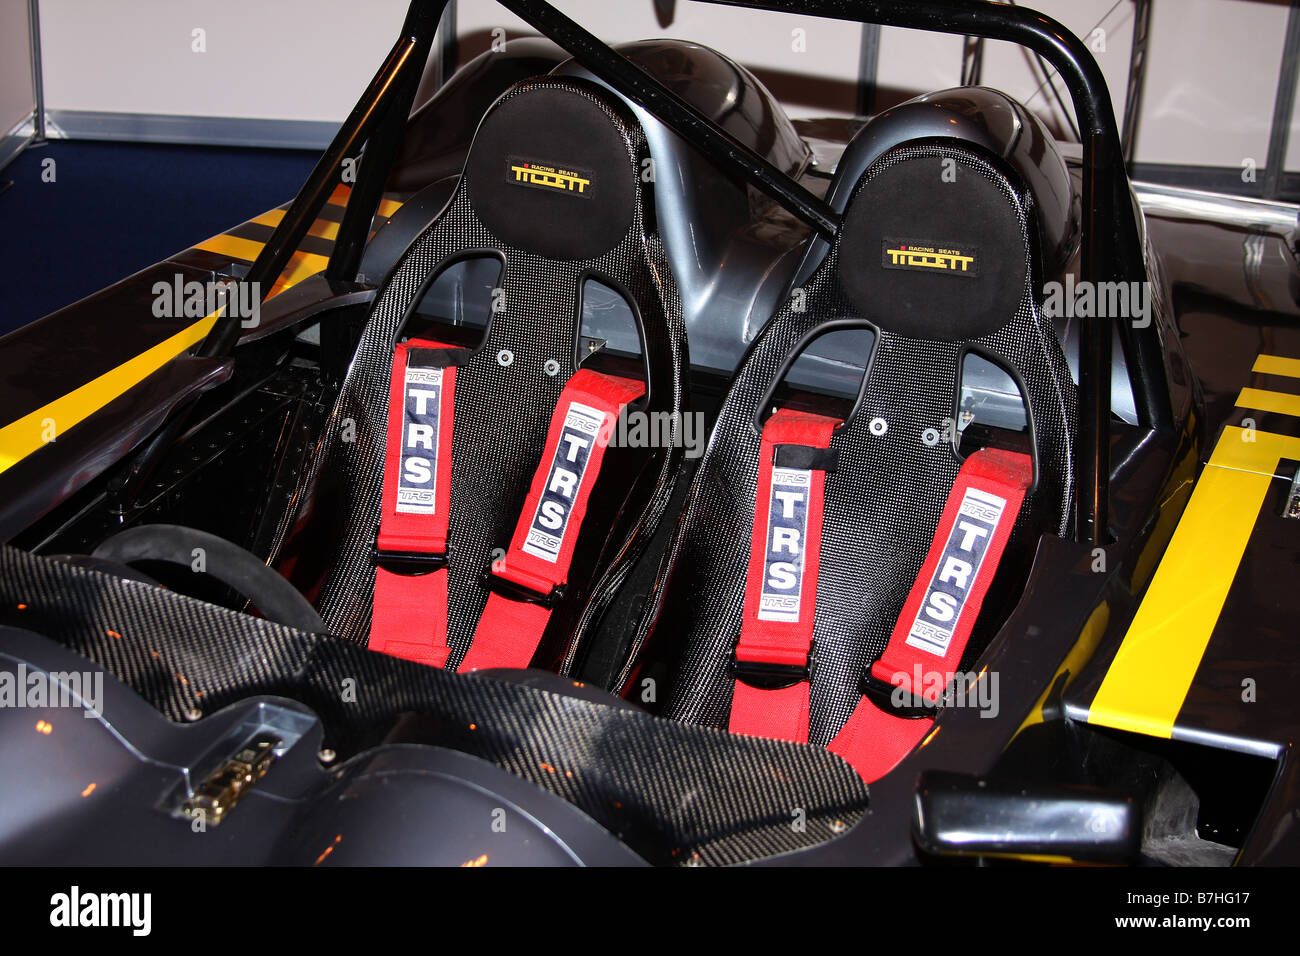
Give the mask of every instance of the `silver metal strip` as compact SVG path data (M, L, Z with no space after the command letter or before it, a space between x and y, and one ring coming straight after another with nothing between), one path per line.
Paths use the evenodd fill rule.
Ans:
M1281 752L1281 747L1275 743L1206 730L1180 728L1176 724L1172 730L1172 739L1197 744L1197 745L1273 759L1277 759ZM1089 711L1087 707L1074 703L1066 703L1063 709L1066 717L1072 721L1083 724L1088 724ZM1147 736L1136 732L1132 732L1137 737Z
M338 124L320 121L284 120L157 114L146 114L55 109L48 111L49 138L83 139L234 146L243 146L322 150L329 144L338 128Z
M28 6L29 12L30 54L33 77L34 102L34 137L37 141L44 140L46 136L45 105L43 77L42 52L38 0L29 0Z
M1145 213L1168 218L1205 220L1232 225L1251 226L1265 226L1289 230L1296 229L1300 206L1294 204L1134 181L1133 188Z

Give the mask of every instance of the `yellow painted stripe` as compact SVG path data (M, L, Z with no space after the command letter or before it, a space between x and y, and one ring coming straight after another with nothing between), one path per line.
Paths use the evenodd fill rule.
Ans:
M248 262L253 262L264 246L263 242L221 233L197 244L196 248ZM340 223L318 219L308 228L309 235L333 241L337 238ZM280 209L273 209L256 217L250 222L275 227L282 221L285 211ZM381 213L387 216L392 214L383 210L387 204L394 212L402 204L386 200L381 205ZM328 260L323 256L315 256L317 260L324 264ZM325 268L322 263L317 271Z
M277 283L273 288L273 294L295 284L308 276L324 270L328 264L328 257L318 254L299 251L294 253ZM251 262L255 260L265 243L222 234L200 243L196 248Z
M1090 708L1088 722L1168 739L1220 614L1280 458L1300 458L1300 439L1230 426L1225 428L1186 508L1148 590Z
M1247 387L1242 389L1236 402L1236 406L1263 411L1295 416L1300 416L1300 395L1291 394Z
M23 417L0 428L0 473L6 470L47 443L52 435L56 437L82 421L142 381L169 361L201 341L215 322L218 313L213 313L111 370ZM327 268L327 256L300 251L295 252L272 288L269 298ZM264 243L221 233L198 244L196 248L251 263L262 250ZM309 230L309 234L332 240L337 236L338 224L318 219ZM283 218L284 210L275 209L251 221L275 226ZM340 185L329 199L332 204L346 204L351 188ZM381 215L390 216L403 204L392 200L382 200L378 208Z
M51 436L57 437L136 385L178 355L202 340L214 323L218 313L214 312L124 363L46 405L0 429L0 473L44 445Z
M1039 698L1016 732L1017 736L1028 727L1044 722L1043 710L1049 694L1053 691L1063 674L1067 679L1059 691L1064 692L1092 655L1105 632L1109 620L1110 610L1108 602L1103 601L1090 614L1074 644L1052 678L1047 684Z
M212 237L196 245L195 248L252 263L264 247L265 243L226 234L221 234Z
M1252 368L1254 373L1281 375L1300 378L1300 359L1289 358L1280 356L1261 354L1257 358Z
M324 256L298 251L293 254L279 278L273 286L270 293L267 297L269 299L311 276L323 271L329 260Z
M198 244L195 248L251 262L253 262L265 243L221 233ZM308 229L309 235L333 241L338 237L339 223L317 218ZM277 208L268 211L249 221L254 223L274 227L282 221L286 210ZM346 205L351 191L347 185L339 185L329 197L329 203L335 205ZM389 218L404 205L396 200L382 199L378 207L378 214Z
M351 187L347 185L338 185L327 201L331 204L342 206L346 205L350 196ZM381 199L378 205L378 214L385 217L390 217L403 206L403 202L387 199Z
M309 228L308 235L314 236L332 241L336 239L339 229L339 223L321 219L317 219ZM250 222L273 227L278 226L285 214L285 210L279 209L273 209L255 218Z
M218 315L214 312L115 368L23 417L0 428L0 473L45 445L51 433L56 437L82 421L142 381L169 361L201 341L213 325ZM325 256L298 251L294 254L272 289L274 295L323 270L329 261ZM263 244L223 235L208 240L198 247L236 258L254 259Z

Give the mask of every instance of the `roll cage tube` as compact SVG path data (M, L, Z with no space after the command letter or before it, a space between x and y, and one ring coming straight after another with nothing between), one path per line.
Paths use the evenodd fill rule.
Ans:
M1146 282L1144 257L1119 134L1104 77L1085 45L1059 23L1028 8L969 0L701 0L745 8L996 39L1019 44L1037 52L1063 76L1079 120L1083 152L1081 280L1093 282ZM413 0L397 45L333 141L248 274L268 287L330 194L338 165L366 138L368 152L378 143L380 154L361 164L336 244L350 253L330 265L331 278L342 278L365 234L391 163L389 145L409 107L446 0ZM602 81L649 112L723 168L746 179L828 239L838 230L839 217L828 205L718 127L665 86L543 0L497 0L557 44ZM1082 319L1079 371L1079 439L1075 449L1076 539L1102 545L1108 542L1111 340L1105 317ZM1154 322L1140 329L1127 322L1120 330L1140 419L1148 429L1164 429L1172 422L1161 344ZM201 347L202 355L225 354L237 340L237 322L223 315Z
M363 141L367 147L348 200L325 275L330 282L353 282L379 200L406 126L407 119L447 0L412 0L398 39L375 75L241 281L251 285L263 302L333 191L344 160L361 152ZM108 490L117 510L126 515L134 505L137 491L183 431L193 406L192 402L172 415L126 470L111 481ZM196 351L201 357L224 357L236 347L241 329L240 320L224 309Z

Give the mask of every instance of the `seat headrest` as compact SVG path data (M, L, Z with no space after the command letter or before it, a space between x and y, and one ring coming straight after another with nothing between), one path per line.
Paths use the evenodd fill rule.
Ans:
M483 118L468 155L465 171L469 198L476 216L498 237L511 245L552 259L577 260L597 258L622 242L633 224L640 169L641 134L637 125L599 89L574 80L540 79L522 83L503 95Z
M1011 322L1024 295L1027 280L1026 213L1021 199L1005 178L971 150L946 144L929 147L901 145L880 157L865 172L846 209L838 239L837 271L840 282L859 314L884 330L908 337L941 341L970 341Z

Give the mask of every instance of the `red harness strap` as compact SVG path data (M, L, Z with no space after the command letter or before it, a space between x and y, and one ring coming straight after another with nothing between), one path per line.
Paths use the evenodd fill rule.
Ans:
M551 421L545 447L505 557L496 562L483 581L491 590L472 643L459 672L496 667L527 668L538 647L556 601L563 593L579 533L613 427L625 407L645 393L645 385L640 381L579 369L564 386Z
M885 650L864 681L864 696L829 748L850 762L868 784L885 775L905 757L934 725L933 717L897 717L876 704L872 697L885 701L892 695L922 702L921 706L935 707L943 689L952 680L1006 545L1034 471L1029 455L987 447L970 455L963 464L944 509L930 549L906 601Z
M376 574L369 649L442 668L447 660L447 545L450 496L455 366L446 367L448 347L431 341L411 340L396 346L393 360L380 525L375 546Z
M834 467L829 444L839 419L779 408L764 424L760 449L760 467L740 639L736 645L733 669L736 676L729 727L735 733L804 742L808 740L814 619L824 506L825 473Z

